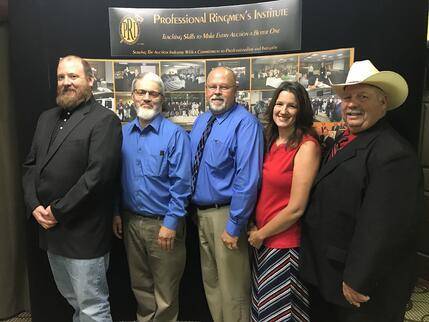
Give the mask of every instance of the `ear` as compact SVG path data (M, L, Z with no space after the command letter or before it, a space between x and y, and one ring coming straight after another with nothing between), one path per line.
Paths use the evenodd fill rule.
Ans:
M387 108L388 99L386 95L385 96L384 94L379 96L380 103L384 112L386 112Z
M92 87L94 82L94 77L90 76L91 77L87 77L88 83L90 87Z

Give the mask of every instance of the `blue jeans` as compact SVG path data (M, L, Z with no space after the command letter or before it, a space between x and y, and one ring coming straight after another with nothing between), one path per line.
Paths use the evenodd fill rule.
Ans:
M76 259L68 258L47 252L50 265L57 287L60 292L74 309L73 322L111 322L110 305L108 301L109 292L106 277L106 273L109 262L109 253L101 257L90 259Z

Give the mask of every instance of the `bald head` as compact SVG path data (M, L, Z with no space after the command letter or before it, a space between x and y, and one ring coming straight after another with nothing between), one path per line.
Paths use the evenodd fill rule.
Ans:
M230 108L234 105L235 101L235 95L237 90L236 79L234 72L230 69L225 67L217 67L212 69L207 78L207 85L206 98L209 104L211 111L216 114L222 113Z
M230 82L236 86L236 77L234 72L229 68L221 66L222 67L217 67L212 69L209 74L207 78L208 81L210 78L215 76L215 75L219 77L223 77Z

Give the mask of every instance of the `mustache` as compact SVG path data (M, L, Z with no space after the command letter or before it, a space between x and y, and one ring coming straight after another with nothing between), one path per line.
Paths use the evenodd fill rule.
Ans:
M58 91L61 95L62 94L69 92L76 92L76 90L70 86L63 86L59 88L58 87Z
M219 95L215 94L211 96L210 99L220 99L224 100L224 98L220 93Z

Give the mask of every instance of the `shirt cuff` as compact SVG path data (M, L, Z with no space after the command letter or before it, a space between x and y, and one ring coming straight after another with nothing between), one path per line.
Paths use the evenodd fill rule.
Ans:
M50 204L51 208L51 211L54 217L59 223L62 222L63 218L64 217L60 214L60 210L58 210L55 206L55 202L59 200L58 198L57 200L56 200Z
M237 237L240 235L242 227L241 225L238 225L233 222L229 219L228 220L226 226L226 232L230 235L236 237Z
M31 215L32 213L37 207L41 205L41 203L37 201L34 201L29 205L28 210L30 211Z
M178 225L178 217L174 216L166 215L164 218L163 222L163 226L172 230L176 230Z

